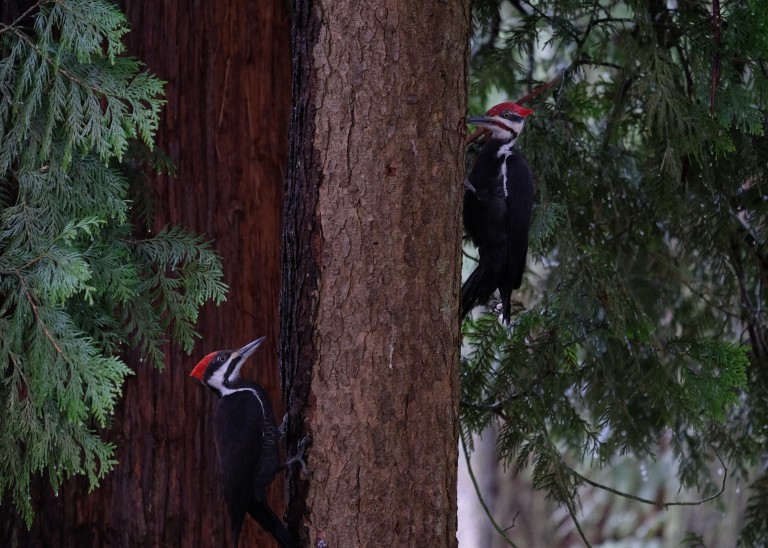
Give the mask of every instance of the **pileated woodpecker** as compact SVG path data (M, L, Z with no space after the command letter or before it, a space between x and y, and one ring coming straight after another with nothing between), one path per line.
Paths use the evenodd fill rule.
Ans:
M273 410L265 392L256 384L240 379L240 371L243 364L264 341L263 336L237 350L222 350L208 354L195 366L190 375L197 378L220 398L217 404L215 418L215 437L217 454L220 466L225 498L228 505L235 548L238 546L240 532L246 511L267 531L271 533L281 547L294 547L298 546L281 521L267 505L265 489L278 472L293 462L300 462L304 465L301 455L304 443L300 444L300 454L284 463L280 463L278 447L278 431Z
M533 178L526 160L514 144L523 127L525 118L534 112L508 101L492 107L484 116L468 118L467 123L476 125L490 134L465 182L464 205L464 228L479 251L479 265L462 286L462 318L466 316L474 306L487 302L497 287L501 296L503 321L509 322L511 311L511 293L521 285L526 262L529 229L534 196Z

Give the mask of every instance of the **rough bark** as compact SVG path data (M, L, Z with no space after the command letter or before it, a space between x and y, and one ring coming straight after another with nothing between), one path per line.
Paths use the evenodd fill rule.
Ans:
M294 5L294 106L292 114L283 245L283 285L281 301L281 357L293 444L303 434L311 434L310 478L290 477L289 524L300 529L305 546L455 546L459 331L458 304L467 47L470 18L468 2L407 1L296 1Z
M283 188L290 102L289 9L283 0L196 2L124 0L123 5L133 30L126 36L130 52L144 61L149 69L167 81L167 105L163 114L158 144L178 166L177 179L152 175L147 183L155 191L158 207L157 228L167 223L180 224L211 237L222 259L230 292L226 303L204 309L198 327L202 339L190 357L170 347L163 373L133 359L136 376L128 378L109 438L117 445L117 466L89 496L84 479L69 480L55 497L45 481L37 482L33 494L37 515L31 531L5 507L2 519L18 546L123 546L168 546L199 547L224 546L230 542L228 518L219 487L212 423L215 397L187 376L199 357L215 349L237 347L263 334L269 340L243 372L267 388L278 413L282 417L277 361L280 243ZM273 542L247 517L240 546L271 546ZM279 515L283 513L283 482L278 478L269 491L270 503Z

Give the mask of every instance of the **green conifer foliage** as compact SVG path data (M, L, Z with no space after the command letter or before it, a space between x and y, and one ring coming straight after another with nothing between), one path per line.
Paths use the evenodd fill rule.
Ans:
M190 352L199 307L207 300L221 301L225 294L219 258L202 238L178 227L165 227L153 236L137 237L137 220L143 233L150 234L148 199L133 166L139 158L154 158L158 169L164 163L152 149L163 93L163 83L143 69L139 62L124 55L121 39L128 30L123 16L113 3L99 0L40 1L16 20L0 23L0 406L0 498L12 501L30 525L33 516L29 500L30 477L36 474L46 474L54 491L69 475L86 474L93 488L114 464L112 445L101 440L96 429L108 427L124 378L131 373L119 353L133 347L157 367L162 367L162 347L168 336Z
M607 466L621 454L653 455L662 439L669 439L678 463L681 486L700 488L703 497L720 489L720 479L710 473L719 456L736 469L755 470L768 444L768 350L765 313L768 260L766 245L768 140L765 135L768 114L768 4L759 0L726 1L480 0L473 3L475 19L470 108L474 115L501 99L516 100L536 89L529 106L535 109L518 143L530 162L539 193L531 233L531 258L525 284L518 296L524 304L507 329L492 308L464 323L462 433L465 444L492 422L499 423L498 457L510 466L532 467L534 484L575 514L577 488L585 483L573 463ZM746 533L751 543L768 538L764 504L752 503ZM768 499L765 472L754 485L754 501Z

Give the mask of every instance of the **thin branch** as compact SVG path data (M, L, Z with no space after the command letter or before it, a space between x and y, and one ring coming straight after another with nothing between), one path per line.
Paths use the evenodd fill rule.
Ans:
M614 489L594 481L577 472L563 463L563 466L567 468L569 473L583 482L594 487L624 498L650 505L667 509L673 506L697 506L713 500L719 497L724 493L727 481L728 470L717 450L713 445L712 449L721 465L724 471L721 489L713 495L694 501L684 501L658 502ZM474 404L470 402L461 401L460 406L491 411L502 419L507 420L500 404L490 406ZM571 500L564 503L582 539L587 547L591 546L577 518ZM539 451L552 453L552 447L544 447L536 443ZM464 447L464 441L462 437L462 444Z
M19 271L16 274L20 282L21 287L32 309L37 322L38 322L44 331L46 337L50 340L57 352L61 355L64 360L68 362L66 356L40 317L37 306L27 286L23 277Z
M464 250L464 246L462 246L461 249L461 256L476 262L476 263L480 263L480 259L479 259L473 255L471 255Z
M673 506L695 506L700 505L715 499L722 495L725 489L728 470L716 449L713 446L713 450L724 470L723 479L720 491L710 496L694 501L658 502L614 489L589 479L574 470L570 470L575 476L584 482L594 487L624 498L636 501L641 503L663 508L668 509Z
M499 36L501 23L501 16L498 9L494 17L493 16L489 28L489 38L470 52L470 62L474 61L476 58L481 57L494 50L496 41Z
M32 259L18 269L18 272L20 272L27 269L46 256L46 254L42 254Z
M538 87L521 98L517 100L517 104L522 105L527 104L540 95L544 94L546 92L561 80L571 67L569 66L560 74L554 78L549 82Z
M530 0L521 0L524 2L538 15L544 20L548 22L551 27L555 28L560 27L564 27L564 25L557 24L553 19L541 10L538 6L533 4ZM578 36L570 22L566 31L574 40L578 42Z
M460 436L461 443L465 458L468 473L475 489L479 501L482 507L490 521L493 527L508 545L517 548L517 547L506 534L506 531L510 528L503 529L498 525L491 513L483 498L478 484L472 469L469 454L467 450L466 443L463 436Z
M746 274L744 270L744 266L740 256L739 248L733 236L731 238L731 264L739 285L739 292L742 310L745 316L743 321L747 324L748 331L753 351L756 356L763 358L768 355L768 343L765 339L764 332L761 322L756 313L756 308L753 304L748 289L749 285L746 280Z
M680 268L673 265L668 256L658 252L653 252L649 254L667 269L665 273L674 277L674 279L682 284L694 295L703 301L707 306L720 312L727 317L737 319L741 319L741 315L726 308L724 304L715 302L706 294L691 284L684 276Z
M82 87L90 90L96 94L105 97L118 99L126 105L125 98L109 93L105 90L89 84L70 72L63 68L56 62L47 55L24 33L13 27L7 27L2 30L10 30L37 52L40 57L56 71L62 74L68 79Z
M602 18L598 18L594 19L594 24L613 23L621 23L625 24L636 23L634 19L629 18L613 17L604 17Z
M14 357L13 353L9 351L9 357L14 373L19 377L22 382L22 386L17 387L18 399L20 401L24 401L29 393L29 382L26 377L26 376Z
M610 68L622 71L626 71L625 67L615 63L600 61L595 60L588 56L584 56L579 60L575 64L575 66L580 66L584 65L596 67L603 67Z
M462 250L462 255L463 257L473 261L476 263L479 263L479 259L476 257L467 253L463 248Z
M539 96L545 93L562 80L570 72L579 66L585 65L590 66L598 66L625 71L626 68L618 64L602 61L595 60L588 56L582 54L582 50L594 26L599 23L612 21L625 22L621 19L603 18L599 19L592 16L581 36L578 36L568 28L568 33L571 35L577 46L575 59L571 64L558 75L548 82L534 89L515 102L521 106L529 103ZM466 138L465 145L468 145L484 135L491 132L483 128L479 128ZM537 13L552 25L555 23L536 7L525 0L523 0Z
M577 54L575 57L578 59L580 56L581 51L597 21L597 18L593 15L590 19L581 37L576 39L577 50Z
M548 453L548 455L559 462L560 466L556 464L554 467L557 478L557 485L563 492L567 496L563 497L564 503L581 538L587 548L592 548L592 547L586 536L576 515L576 510L574 506L574 499L578 499L578 492L572 499L567 488L567 480L562 477L562 469L566 469L569 474L574 472L564 463L560 454L553 445L546 425L542 420L538 420L541 429L544 433L547 444L543 446L537 442L536 444L542 453Z
M685 54L685 52L681 44L679 42L675 47L680 57L684 73L686 80L686 87L689 100L694 97L695 90L694 89L694 83L688 60Z
M524 10L520 2L522 0L510 0L510 2L519 12L521 16L525 17L531 15L525 10Z
M519 510L517 510L512 518L512 524L504 530L505 532L509 530L514 528L516 525L516 520L519 515Z
M40 7L44 0L39 0L31 6L24 12L15 20L8 25L0 23L0 35L7 31L11 30L16 27L16 25L31 13L31 12Z
M501 402L494 404L479 404L466 400L460 400L460 407L467 409L472 409L477 411L481 411L493 413L507 422L509 422L509 418L503 410L504 403L519 397L523 394L521 393L510 395L505 402Z
M588 38L598 19L593 16L589 21L582 35L578 36L572 34L574 40L576 44L576 50L574 61L557 76L550 81L535 89L517 101L517 104L526 104L546 92L562 80L564 80L566 75L581 65L604 66L620 70L625 70L625 68L617 64L599 61L594 60L582 54L582 50Z
M762 244L758 238L753 233L751 227L744 222L735 211L731 210L731 215L735 222L735 225L739 233L743 235L743 241L749 249L751 249L756 259L758 260L763 271L768 271L768 255L766 254Z
M479 138L483 135L490 134L490 131L484 128L478 127L472 134L467 136L465 143L465 146L470 144Z
M565 505L581 537L587 548L592 548L592 546L588 540L575 514L575 510L572 506L571 501L565 503Z

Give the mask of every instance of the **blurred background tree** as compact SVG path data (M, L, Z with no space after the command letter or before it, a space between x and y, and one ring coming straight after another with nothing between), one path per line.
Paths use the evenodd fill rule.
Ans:
M768 343L764 308L768 265L766 242L768 140L765 136L768 82L768 6L756 0L739 2L683 0L636 2L595 0L475 1L469 112L477 115L499 100L523 98L536 111L517 142L529 160L537 185L529 266L517 313L508 329L500 323L494 304L464 323L464 357L462 365L462 442L471 453L483 433L483 447L473 462L487 487L480 491L502 530L523 546L605 545L608 541L662 546L680 542L713 546L763 544L768 541L766 443L768 428ZM543 512L531 513L533 503L516 491L504 503L496 497L510 481L487 471L497 464L516 473L515 488L541 491ZM730 528L711 528L684 516L711 512L727 516ZM677 507L674 514L662 512L668 502L705 500L721 492L726 473L726 493L698 507ZM626 499L606 487L646 500ZM464 271L474 267L470 248ZM540 536L525 536L533 525Z
M152 206L132 165L143 160L159 170L168 166L153 150L164 84L123 53L122 37L127 31L125 19L114 5L102 2L38 3L23 11L19 5L5 5L0 32L0 254L0 359L3 381L0 387L0 497L8 497L31 525L30 481L33 474L45 474L55 492L70 475L87 474L92 489L114 464L114 447L94 430L109 425L125 377L131 373L120 353L129 347L137 350L149 363L161 368L167 332L188 351L192 350L199 307L207 300L222 301L225 294L219 258L202 238L177 227L163 227L152 236Z
M0 3L0 354L0 546L210 546L228 543L229 525L217 476L212 420L215 398L188 375L197 359L214 349L236 347L263 334L269 337L254 366L243 372L264 386L282 417L277 364L279 261L282 191L290 97L289 11L283 0L212 2L143 1L75 0L6 0ZM269 537L249 519L241 543L269 546ZM283 483L279 477L268 489L271 505L282 514ZM178 167L170 174L156 146ZM226 302L221 302L225 285L231 289Z

